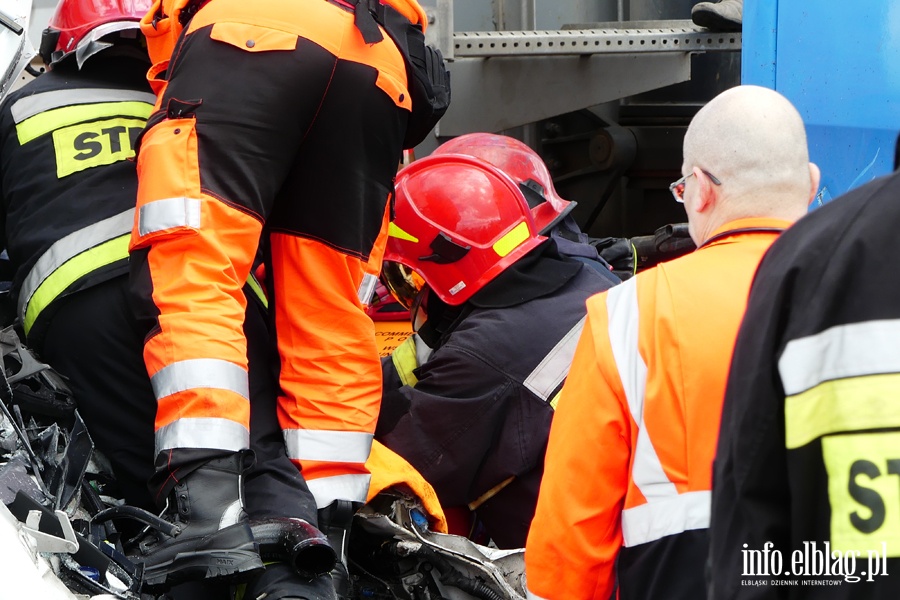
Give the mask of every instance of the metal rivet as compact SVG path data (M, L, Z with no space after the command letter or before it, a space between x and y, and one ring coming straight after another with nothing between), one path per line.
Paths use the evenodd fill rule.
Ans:
M405 95L401 93L399 97L399 101L402 102L404 101L405 97Z
M251 39L246 42L246 46L249 48L253 48L255 45L255 41Z
M174 134L178 134L182 131L181 130L180 128L176 128L174 131Z

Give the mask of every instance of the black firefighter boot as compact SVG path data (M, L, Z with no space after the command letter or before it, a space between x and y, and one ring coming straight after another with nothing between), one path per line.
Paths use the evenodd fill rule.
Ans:
M177 527L173 537L156 532L140 541L140 556L133 558L144 565L143 581L148 590L161 589L189 580L224 578L229 581L242 579L264 568L243 507L243 487L244 453L235 453L224 457L209 460L178 482L168 496L164 518Z
M721 0L717 2L700 2L692 7L692 20L697 25L715 31L726 32L742 30L742 18L743 0Z

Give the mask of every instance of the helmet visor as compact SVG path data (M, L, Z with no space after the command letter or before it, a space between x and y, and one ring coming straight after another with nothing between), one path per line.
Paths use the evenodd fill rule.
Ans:
M425 285L424 279L414 271L408 267L400 263L391 261L384 261L382 268L382 279L390 292L397 301L406 309L411 309L419 292Z

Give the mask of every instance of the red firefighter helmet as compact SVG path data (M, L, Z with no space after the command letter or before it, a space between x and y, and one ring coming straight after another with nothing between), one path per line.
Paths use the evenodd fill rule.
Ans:
M558 195L553 185L552 178L544 162L534 150L519 140L506 136L487 133L472 133L456 137L439 146L431 155L452 154L460 154L473 156L487 162L505 173L521 186L533 216L538 233L545 234L575 207L577 203L565 200Z
M537 234L532 216L524 196L516 183L501 171L488 163L470 156L443 154L419 159L401 170L396 178L395 211L386 248L383 274L388 286L401 303L409 307L424 282L447 304L460 305L507 268L546 239Z
M47 28L43 32L40 51L41 56L48 65L54 64L74 52L78 52L79 67L89 56L106 46L95 44L103 37L113 33L134 29L139 31L139 21L151 8L152 0L60 0Z

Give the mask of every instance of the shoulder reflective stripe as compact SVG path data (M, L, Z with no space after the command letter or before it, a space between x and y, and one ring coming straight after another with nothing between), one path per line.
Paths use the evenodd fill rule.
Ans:
M885 409L886 399L900 397L900 372L881 375L871 375L828 381L802 393L785 397L785 444L788 449L799 448L825 435L842 432L850 432L871 429L900 427L900 413Z
M292 459L329 462L358 463L365 463L369 456L374 435L368 433L360 432L320 430L287 429L283 432L288 456Z
M17 312L28 330L36 315L28 320L27 312L33 297L47 279L69 261L91 249L96 250L89 256L83 257L77 265L73 264L66 274L59 274L60 281L69 280L67 284L58 290L62 291L81 276L107 264L128 256L126 239L124 252L120 244L112 240L130 235L134 217L134 209L130 209L116 215L74 232L55 242L36 262L23 281L17 303ZM41 304L43 309L56 295L52 295ZM59 289L60 283L52 286Z
M693 491L641 505L622 511L622 521L623 543L626 548L655 541L664 537L692 530L709 528L711 508L711 491Z
M201 223L201 199L178 197L152 201L139 207L139 234L142 236L159 231L179 227L190 227L199 230Z
M19 144L25 144L40 136L51 132L60 128L90 120L116 116L133 117L147 119L153 110L153 105L145 102L107 102L103 103L69 106L52 110L35 115L17 124L16 128Z
M832 327L820 333L788 342L778 362L778 367L786 395L790 396L808 390L825 381L868 375L900 372L900 355L897 351L897 341L900 337L900 319L869 321Z
M526 600L546 600L546 599L542 597L535 594L529 590L526 590Z
M201 388L220 389L234 392L249 399L248 374L242 367L228 361L209 358L202 358L179 361L171 364L161 369L151 377L151 383L157 399L162 399L172 394L188 390Z
M103 88L93 89L83 88L81 89L59 90L40 93L21 98L11 106L11 115L17 124L31 117L47 111L63 107L77 105L129 101L136 101L154 105L156 101L155 95L150 92Z
M587 317L584 317L574 325L544 358L541 362L524 381L524 386L546 402L567 376L571 365L575 350Z
M318 509L324 508L339 499L365 503L367 497L371 474L348 474L307 480L307 484L315 499Z
M391 360L394 366L397 371L403 385L411 387L415 386L418 381L413 371L418 365L415 340L414 335L411 335L391 353Z
M608 290L607 295L608 330L613 355L631 413L637 424L641 425L647 373L647 368L639 352L639 311L636 285L637 279L632 278Z
M254 275L251 273L247 280L247 284L250 288L254 294L260 301L267 310L269 307L268 300L266 294L261 285Z
M157 454L165 450L176 448L207 448L231 451L239 451L249 448L249 432L242 424L223 418L206 417L208 418L181 418L157 430L155 436L155 449Z
M609 337L615 362L626 396L630 412L638 428L638 438L635 445L632 479L649 503L653 499L677 495L677 490L666 475L644 425L643 414L647 373L647 368L639 352L639 310L637 292L637 278L632 278L608 290L607 300Z

